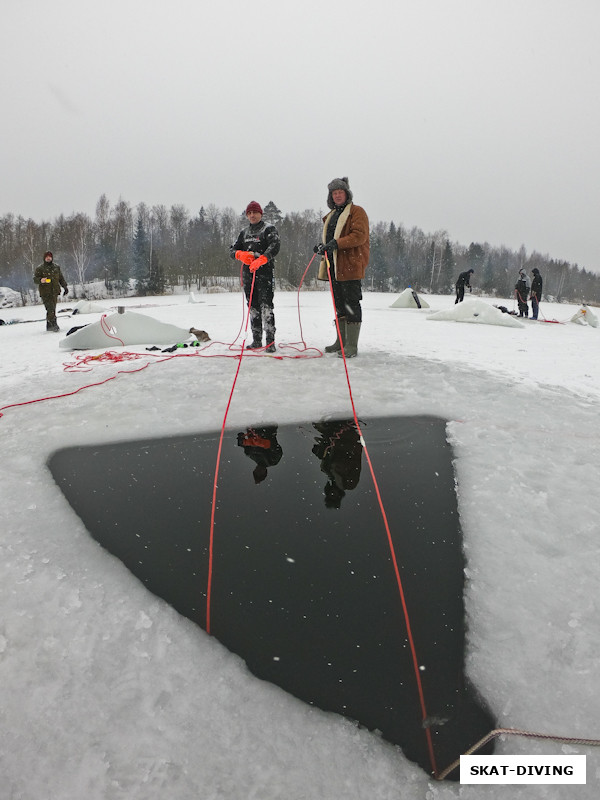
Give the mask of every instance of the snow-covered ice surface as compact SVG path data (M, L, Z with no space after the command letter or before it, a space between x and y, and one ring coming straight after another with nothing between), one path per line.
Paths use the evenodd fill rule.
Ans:
M116 375L113 380L62 398L5 409L0 420L1 463L0 540L0 721L0 794L4 800L186 800L193 798L239 800L363 800L479 798L597 798L600 778L600 750L508 736L497 742L498 754L587 754L587 786L472 786L435 782L394 747L348 721L307 706L277 688L252 677L241 660L149 592L120 563L92 540L51 478L45 463L52 452L64 446L220 429L237 366L236 358L175 358L126 375L152 357L142 345L126 349L143 355L141 360L117 364L94 361L90 373L64 371L75 355L59 348L60 335L45 332L43 321L0 327L0 407L63 394ZM358 416L432 414L448 418L448 437L453 446L467 565L466 604L468 619L467 670L501 726L571 737L600 738L600 498L600 331L589 326L525 321L523 328L427 321L428 314L452 308L454 297L426 297L430 311L390 308L391 294L365 293L359 357L347 363ZM343 363L339 358L283 359L250 356L243 360L228 418L230 428L261 422L291 423L351 412ZM120 300L119 304L184 329L202 327L215 341L206 353L232 355L224 344L233 341L242 323L243 301L239 294L202 294L203 305L189 304L187 296ZM300 294L303 337L309 346L322 347L335 339L328 291ZM278 344L300 340L296 294L275 293ZM578 306L541 304L544 316L564 323L578 311ZM43 319L43 306L15 309L14 318ZM512 307L512 300L484 302ZM60 321L64 332L76 319Z

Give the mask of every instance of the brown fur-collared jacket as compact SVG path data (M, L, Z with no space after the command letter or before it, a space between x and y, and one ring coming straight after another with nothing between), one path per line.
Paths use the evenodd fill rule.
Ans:
M369 260L370 251L369 224L367 215L362 207L349 203L344 209L338 218L334 234L337 244L337 248L333 254L333 266L335 278L340 281L363 279ZM318 279L328 281L326 261L323 257L319 268ZM323 218L323 238L324 244L330 217L334 212L332 211Z

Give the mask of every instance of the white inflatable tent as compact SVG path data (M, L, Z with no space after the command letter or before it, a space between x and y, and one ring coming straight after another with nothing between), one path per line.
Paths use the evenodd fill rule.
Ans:
M412 289L409 287L402 292L390 307L393 308L430 308L429 304Z
M155 345L171 345L187 341L191 335L190 329L184 329L168 323L164 323L144 314L127 311L123 313L113 313L92 324L86 325L60 341L60 347L67 350L88 349L100 349L117 346L146 344Z
M583 306L571 317L570 322L582 325L588 325L595 328L599 326L598 318L587 306Z

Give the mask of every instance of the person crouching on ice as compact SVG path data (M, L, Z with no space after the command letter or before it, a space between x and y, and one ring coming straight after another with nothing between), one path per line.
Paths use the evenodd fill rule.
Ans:
M46 309L46 327L47 331L59 332L59 328L56 317L56 304L62 286L64 295L68 295L68 286L59 265L53 262L53 256L52 252L48 251L44 255L44 260L42 264L36 268L33 278L34 283L38 285L40 296Z
M240 232L236 241L230 248L230 257L242 261L243 267L242 278L245 295L250 307L250 323L253 339L246 349L258 349L262 347L262 337L264 328L266 343L266 352L270 353L275 352L274 275L275 258L280 248L280 236L274 225L268 224L262 219L263 211L258 202L253 201L248 204L245 214L250 224ZM254 275L254 289L251 289Z

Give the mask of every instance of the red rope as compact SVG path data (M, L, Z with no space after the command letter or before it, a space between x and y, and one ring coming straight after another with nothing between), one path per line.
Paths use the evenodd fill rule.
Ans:
M98 382L81 386L74 390L69 392L59 394L11 404L0 407L0 418L5 410L11 408L19 407L46 401L68 397L76 394L86 389L102 385L116 378L120 374L124 374L141 371L147 367L152 362L148 362L137 369L129 370L119 370L116 374Z
M241 367L243 357L249 355L253 356L260 355L264 347L246 351L245 345L250 317L250 312L255 283L256 273L253 273L252 282L247 305L248 312L245 316L245 328L243 323L231 347L240 335L242 327L244 327L244 338L239 354L237 367L227 403L222 424L217 451L211 509L211 516L209 538L209 556L206 605L206 632L211 634L211 605L214 557L214 539L216 498L223 441L226 423L235 388ZM299 302L299 291L305 276L315 256L313 255L301 279L298 290L298 313L301 332L301 340L305 353L308 349L303 339L301 324ZM273 356L278 359L291 357L295 358L308 356L280 356ZM243 284L242 277L243 266L240 271L240 283ZM317 351L318 355L313 357L321 357L323 352Z
M404 616L419 698L423 724L428 717L417 655L403 586L400 574L395 550L387 516L370 456L360 425L356 411L349 376L342 335L339 326L332 283L329 258L325 253L331 295L338 337L340 344L354 421L359 434L369 468L379 505L382 518L386 532L388 544ZM438 775L430 728L424 724L425 733L431 766L434 776Z
M236 384L244 355L252 300L256 276L256 272L253 272L252 281L248 301L243 343L239 355L237 367L225 411L219 439L213 486L209 540L209 558L207 584L206 611L206 633L211 634L211 602L214 550L214 532L217 486L225 427Z
M106 322L106 314L102 314L100 321L100 326L103 332L107 337L115 340L121 343L122 346L125 346L124 342L120 338L113 334L110 328Z

